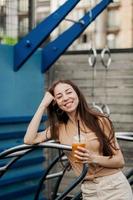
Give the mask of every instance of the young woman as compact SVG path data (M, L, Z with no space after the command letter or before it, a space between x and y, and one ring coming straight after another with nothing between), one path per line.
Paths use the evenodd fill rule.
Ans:
M83 163L89 163L89 170L82 184L81 188L83 196L83 200L133 200L132 192L129 183L124 175L121 170L124 165L124 159L122 153L115 137L114 130L111 122L109 118L100 113L93 111L89 108L85 99L83 95L79 89L75 84L68 80L59 80L53 84L44 97L35 114L28 127L26 134L24 138L24 143L29 144L34 144L43 142L49 139L57 139L63 144L72 145L73 138L80 126L80 133L85 136L86 145L84 149L84 147L78 147L78 150L76 150L74 155L71 153L68 154L68 158L71 164L73 169L77 175L81 172ZM43 113L47 110L49 122L49 127L44 131L39 134L38 129ZM74 162L76 157L80 162Z

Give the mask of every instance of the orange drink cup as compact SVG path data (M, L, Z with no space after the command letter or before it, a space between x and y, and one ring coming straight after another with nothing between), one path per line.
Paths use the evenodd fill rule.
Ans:
M74 152L77 150L78 146L84 147L85 149L85 136L83 135L80 136L80 139L79 138L78 134L77 136L76 134L73 138L72 149L73 156L74 156ZM76 161L80 161L78 159L74 157L75 160Z
M72 151L75 152L73 151L77 150L78 146L85 147L85 143L73 143L72 146Z

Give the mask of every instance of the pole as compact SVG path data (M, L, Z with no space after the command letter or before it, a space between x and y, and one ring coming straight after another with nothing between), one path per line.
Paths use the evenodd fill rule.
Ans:
M29 6L28 12L29 10L28 14L29 12L29 32L35 27L36 23L36 0L28 0L28 5L29 3L28 7Z

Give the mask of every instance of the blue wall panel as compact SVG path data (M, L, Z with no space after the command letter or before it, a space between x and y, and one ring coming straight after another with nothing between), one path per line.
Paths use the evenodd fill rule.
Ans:
M16 117L20 116L31 115L34 113L36 107L39 103L43 95L44 85L44 76L45 75L40 72L41 58L40 60L41 55L41 51L40 50L35 53L25 64L19 71L15 72L13 70L13 47L0 45L0 95L0 100L1 104L0 109L0 117L16 116Z
M33 115L43 96L44 92L44 74L41 73L40 66L41 61L40 57L41 51L37 51L24 65L19 71L15 72L13 70L13 47L10 46L0 45L0 152L11 147L18 145L23 144L23 138L28 125ZM9 200L32 200L37 187L39 181L41 177L45 170L43 166L43 163L45 160L42 150L36 150L26 155L15 163L0 179L0 199ZM0 167L7 161L1 160L0 159ZM44 200L43 194L41 192L39 200ZM42 125L41 130L45 128Z

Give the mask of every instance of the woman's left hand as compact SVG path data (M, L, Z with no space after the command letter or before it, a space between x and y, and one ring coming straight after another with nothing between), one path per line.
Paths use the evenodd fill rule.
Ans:
M96 156L94 153L83 147L78 146L77 150L75 150L74 155L74 157L78 159L80 161L75 161L78 162L87 163L92 164L93 163L94 165Z

